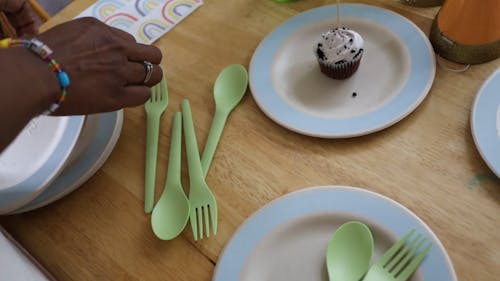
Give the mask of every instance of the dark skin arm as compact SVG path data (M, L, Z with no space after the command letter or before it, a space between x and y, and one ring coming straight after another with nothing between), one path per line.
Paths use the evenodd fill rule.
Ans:
M1 83L0 94L0 151L8 145L17 135L24 126L34 117L40 113L51 104L51 93L55 90L50 87L51 83L57 83L56 78L51 76L43 70L44 65L43 61L37 61L37 58L31 54L26 50L15 48L17 49L0 50L0 79ZM38 91L32 91L37 87ZM24 75L19 75L19 73L24 73Z
M50 47L54 52L53 57L68 74L71 80L66 100L53 115L76 115L110 111L142 104L150 97L150 87L161 80L162 72L158 66L162 57L161 52L156 47L138 44L132 36L122 31L110 27L92 18L82 18L62 24L36 37ZM58 81L45 62L24 48L17 47L8 49L0 49L0 152L10 143L30 120L48 108L60 94ZM146 60L154 64L153 74L148 84L142 84L146 73L142 62ZM3 1L23 1L21 0L0 0L0 9Z

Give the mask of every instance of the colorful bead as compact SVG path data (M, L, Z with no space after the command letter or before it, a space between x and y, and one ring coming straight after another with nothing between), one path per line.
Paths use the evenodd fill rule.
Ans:
M51 49L42 42L36 39L32 39L28 48L33 52L38 55L43 59L44 59L51 55L53 52Z
M59 64L54 64L56 65L50 65L52 71L55 72L60 68Z
M58 78L61 88L65 88L69 86L70 85L70 81L69 77L66 72L62 71L60 72L57 73Z
M0 48L7 48L9 47L11 43L11 39L10 38L7 38L0 40Z
M62 70L60 66L51 56L53 52L49 47L42 42L36 39L27 40L25 39L12 39L8 38L0 40L0 48L7 48L13 46L24 46L32 52L37 55L46 62L47 62L50 68L57 76L61 89L61 94L57 100L46 110L41 114L48 115L55 112L59 108L60 104L64 101L67 94L67 88L70 84L70 80L68 74Z
M50 113L52 113L56 111L60 105L59 103L53 103L49 108Z

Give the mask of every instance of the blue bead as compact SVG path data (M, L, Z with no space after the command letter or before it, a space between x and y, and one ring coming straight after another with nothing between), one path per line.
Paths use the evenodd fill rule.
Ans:
M57 74L58 78L61 88L65 88L69 86L70 85L70 81L69 77L66 72L63 71Z

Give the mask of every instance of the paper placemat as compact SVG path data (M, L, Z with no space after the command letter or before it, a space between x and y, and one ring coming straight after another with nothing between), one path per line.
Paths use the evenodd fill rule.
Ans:
M203 4L203 0L99 0L76 17L76 18L85 17L94 17L109 25L127 32L135 37L138 42L145 44L152 44L163 35Z

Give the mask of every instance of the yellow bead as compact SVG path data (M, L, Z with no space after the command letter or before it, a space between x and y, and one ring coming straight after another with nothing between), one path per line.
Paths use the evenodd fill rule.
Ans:
M10 45L11 40L10 38L6 38L1 40L0 41L0 48L8 48Z

